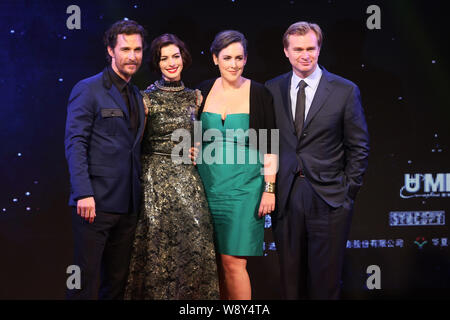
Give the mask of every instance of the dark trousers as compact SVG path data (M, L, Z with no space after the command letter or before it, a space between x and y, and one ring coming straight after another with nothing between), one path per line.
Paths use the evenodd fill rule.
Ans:
M298 176L294 182L286 210L281 218L273 217L273 232L279 258L282 287L285 299L339 299L344 252L351 222L353 207L352 200L348 199L340 208L332 208L318 196L306 178Z
M137 214L133 213L123 214L106 213L97 211L94 222L90 224L82 218L76 212L76 207L72 212L72 225L74 241L74 265L78 266L81 270L81 289L67 289L66 294L67 299L72 300L109 299L123 299L125 287L128 275L129 265L137 220ZM98 283L98 278L100 274L100 283Z

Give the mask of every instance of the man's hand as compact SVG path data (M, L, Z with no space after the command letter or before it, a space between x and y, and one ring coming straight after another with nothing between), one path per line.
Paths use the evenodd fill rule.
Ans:
M96 215L95 210L95 202L93 197L89 197L87 198L81 199L77 201L77 214L79 215L90 223L93 223L94 219Z

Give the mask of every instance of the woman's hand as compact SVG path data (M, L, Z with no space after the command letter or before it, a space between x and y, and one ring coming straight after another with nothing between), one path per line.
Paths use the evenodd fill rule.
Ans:
M201 106L203 99L203 97L200 90L199 89L195 89L196 103L195 101L197 107Z
M275 194L273 193L263 192L259 208L258 215L261 218L267 214L270 214L275 208Z
M195 143L195 147L191 147L189 150L189 157L194 165L196 165L195 159L197 158L199 151L200 150L196 147L200 146L200 142L196 142L198 143Z

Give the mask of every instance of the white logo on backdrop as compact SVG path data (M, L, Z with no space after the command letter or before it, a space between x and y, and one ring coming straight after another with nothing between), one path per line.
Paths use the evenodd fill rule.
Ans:
M389 226L432 226L445 225L445 211L391 211L389 214Z
M424 174L404 174L404 186L400 190L400 197L405 199L417 197L422 197L426 198L435 197L450 197L450 173L443 173L433 174L428 173Z

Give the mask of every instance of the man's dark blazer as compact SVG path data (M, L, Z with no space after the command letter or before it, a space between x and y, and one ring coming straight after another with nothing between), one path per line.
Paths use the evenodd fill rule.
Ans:
M301 170L317 193L326 203L335 208L340 207L348 198L352 203L362 183L362 178L368 164L369 138L358 87L354 83L327 71L321 67L323 73L307 116L305 120L300 140L298 140L295 130L291 108L290 91L291 71L267 82L266 86L273 95L277 127L280 131L280 143L279 166L277 181L278 198L277 209L277 215L281 218L286 206L295 176Z
M139 114L139 124L136 136L131 129L127 105L119 91L111 82L107 69L92 77L80 81L73 88L69 99L65 137L65 147L71 182L71 190L69 205L76 206L79 198L90 196L94 196L96 211L119 213L126 213L130 210L139 210L141 191L140 186L140 139L144 126L144 108L141 95L137 87L133 87ZM134 208L129 208L131 203Z

